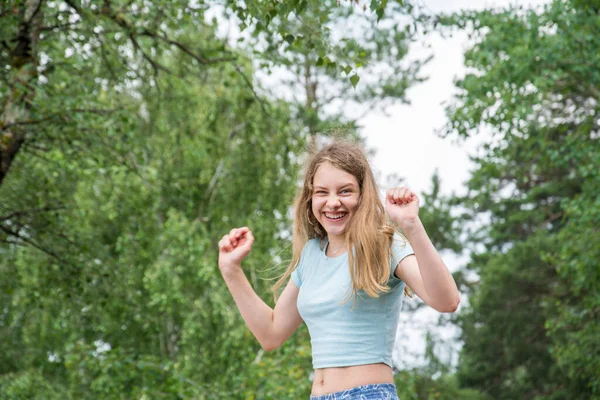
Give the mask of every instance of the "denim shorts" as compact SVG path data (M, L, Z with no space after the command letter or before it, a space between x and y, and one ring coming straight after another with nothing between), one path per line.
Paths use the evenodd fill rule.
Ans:
M395 385L391 383L386 383L384 384L370 384L356 387L342 391L319 396L310 396L310 400L399 400L397 394Z

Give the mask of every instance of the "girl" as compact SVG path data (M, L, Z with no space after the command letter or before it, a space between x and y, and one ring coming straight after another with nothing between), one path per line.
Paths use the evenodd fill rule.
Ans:
M387 190L385 210L379 197L376 183L368 161L356 144L334 143L314 155L308 164L303 187L296 200L292 260L288 269L274 287L275 294L283 283L287 283L273 310L261 300L251 287L241 268L241 263L250 252L254 239L248 227L233 229L219 241L219 268L245 322L266 351L280 347L304 321L310 333L313 357L314 375L311 399L398 399L393 378L391 357L399 315L403 291L409 287L427 304L440 312L454 312L460 303L459 294L453 278L431 242L418 216L419 200L414 193L404 187ZM396 233L386 218L386 210L389 219L400 227L408 242Z

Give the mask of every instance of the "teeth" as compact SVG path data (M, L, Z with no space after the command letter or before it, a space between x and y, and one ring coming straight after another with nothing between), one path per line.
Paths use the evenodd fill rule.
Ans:
M329 214L325 213L325 215L327 218L334 219L339 219L345 216L345 214Z

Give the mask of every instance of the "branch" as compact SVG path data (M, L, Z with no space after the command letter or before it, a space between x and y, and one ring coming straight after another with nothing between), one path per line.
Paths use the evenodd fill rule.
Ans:
M71 0L64 0L66 4L70 6L73 9L80 15L83 14L82 10Z
M53 211L64 210L67 208L65 207L43 207L38 209L26 210L16 211L4 216L0 216L0 221L4 221L17 217L26 216L26 215L39 213Z
M233 56L229 57L213 58L208 59L201 56L197 54L192 51L187 47L181 43L168 38L155 32L149 31L145 29L139 33L144 36L147 36L162 40L166 43L172 45L176 47L200 63L205 65L218 63L221 62L235 61L238 58Z
M129 36L130 39L134 45L134 47L140 51L144 59L146 59L151 65L154 70L155 76L159 75L158 74L158 70L162 70L170 74L173 74L170 70L151 58L151 57L146 54L139 44L133 33L130 33Z
M19 134L12 135L9 131L9 133L5 134L0 138L4 141L8 141L8 143L4 144L0 141L0 185L1 185L8 172L13 161L21 148L25 142L25 135Z
M43 0L38 0L38 2L36 8L32 13L28 20L27 21L28 25L33 20L41 8L41 6L43 2Z
M101 56L111 76L116 83L118 79L109 60L107 56L105 46L104 44L101 40L100 43Z
M254 89L252 83L244 73L238 65L233 65L236 70L242 77L245 82L252 92L254 97L259 103L264 112L268 115L268 112L266 108L265 103L259 96Z
M83 113L89 113L101 115L105 115L113 113L122 109L81 109L75 108L77 109L71 109L67 110L70 112Z
M12 123L9 123L3 126L0 126L0 131L7 130L15 126L26 125L36 125L47 121L52 119L56 117L56 115L51 116L47 117L41 119L35 120L17 121Z
M236 60L236 57L225 57L208 59L192 51L185 45L157 32L153 32L147 29L143 29L137 33L142 36L146 36L158 39L168 44L176 47L197 61L202 64L213 64L221 62L232 61ZM111 4L109 0L105 0L103 9L103 13L120 26L128 31L130 39L133 41L135 46L141 49L135 37L136 36L136 27L133 26L122 17L116 14L111 8ZM151 61L147 58L150 63L155 61Z
M25 125L35 125L57 118L68 118L67 114L76 113L86 113L102 115L109 115L120 110L118 109L70 109L63 113L58 113L52 114L44 118L33 120L18 121L4 125L5 126L0 126L0 131L7 130L12 127L16 126Z
M209 205L212 201L215 190L217 183L223 172L225 157L223 157L219 162L205 192L204 203L201 203L198 212L199 219L203 215L204 211L205 205ZM233 140L237 134L237 133L246 128L247 124L248 123L244 122L234 127L230 133L228 143L233 143Z
M28 238L23 236L17 232L9 229L4 226L0 225L0 230L4 231L8 235L17 238L23 242L28 244L57 260L68 265L72 265L65 260L58 256L57 254L41 245ZM18 242L10 242L17 245L22 245L22 243Z
M54 29L58 29L67 27L74 26L79 24L80 20L73 23L62 24L50 26L42 26L40 29L40 31L53 31Z

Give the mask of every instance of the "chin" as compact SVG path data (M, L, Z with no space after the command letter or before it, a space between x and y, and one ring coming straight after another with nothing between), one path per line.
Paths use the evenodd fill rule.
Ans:
M346 226L342 226L344 227L328 227L330 228L324 227L327 234L330 235L340 236L345 234L348 230Z
M318 220L321 225L326 233L328 235L341 236L347 233L349 226L350 218L340 224L333 223L329 221L324 217Z
M340 236L345 234L345 231L330 230L326 230L327 235L330 236Z

